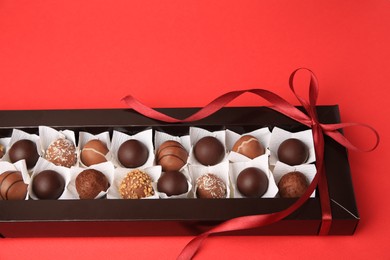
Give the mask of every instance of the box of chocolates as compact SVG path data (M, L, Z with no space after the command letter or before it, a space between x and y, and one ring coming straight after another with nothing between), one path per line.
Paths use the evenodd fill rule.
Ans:
M227 220L239 217L273 213L286 209L305 193L317 172L315 150L311 129L267 107L230 107L222 109L208 117L194 122L166 123L146 117L130 109L0 111L0 237L72 236L197 235ZM329 137L325 136L324 161L331 205L332 220L329 235L352 235L359 221L359 217L354 196L346 149ZM317 189L300 208L287 217L270 225L224 233L239 235L318 235L322 219L320 197ZM320 121L327 124L340 122L338 106L317 106L316 110ZM184 118L197 110L193 108L158 109L163 113L179 118Z

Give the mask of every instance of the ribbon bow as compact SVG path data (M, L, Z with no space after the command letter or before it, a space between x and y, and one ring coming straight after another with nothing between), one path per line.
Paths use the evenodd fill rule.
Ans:
M304 204L309 198L318 185L322 214L322 220L319 235L327 235L331 225L332 217L325 171L323 159L324 155L324 133L345 147L349 149L361 151L372 151L379 145L379 135L375 129L368 125L355 123L323 124L320 123L316 112L316 104L319 90L318 85L318 81L313 72L306 68L299 68L292 73L289 79L289 84L290 88L307 113L301 111L279 96L274 93L264 89L252 89L235 91L229 92L220 96L192 115L182 120L168 116L149 107L143 104L133 97L129 95L123 98L127 105L144 116L161 121L172 123L191 122L202 119L214 113L239 96L245 93L252 93L261 97L273 104L270 108L283 114L312 129L313 137L315 148L317 173L305 193L290 206L282 211L267 214L239 217L228 220L206 232L199 235L190 241L182 251L177 259L191 259L199 249L202 243L209 235L222 232L255 228L274 223L288 216ZM376 140L374 146L365 150L356 147L339 132L339 129L351 126L362 126L368 128L375 134ZM301 97L295 92L294 85L294 77L299 70L305 70L310 73L309 94L309 99L308 101Z

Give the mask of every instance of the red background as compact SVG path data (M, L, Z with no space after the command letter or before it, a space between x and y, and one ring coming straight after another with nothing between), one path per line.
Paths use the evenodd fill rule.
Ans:
M374 126L381 134L381 143L378 149L370 153L350 152L350 161L361 221L355 236L329 237L214 237L208 240L198 255L201 259L212 258L224 259L243 258L311 259L315 258L340 259L344 258L381 259L389 257L388 248L390 204L388 190L390 184L385 166L387 160L389 99L388 89L390 70L390 0L311 1L307 0L271 1L159 1L155 0L143 1L10 1L0 0L0 109L108 108L118 108L126 106L119 99L130 93L152 107L177 107L202 106L226 91L257 87L266 88L281 95L294 104L298 104L288 89L288 76L295 69L303 66L313 69L320 82L319 104L339 104L343 121L363 122ZM139 258L173 259L192 237L127 237L123 238L80 238L4 239L0 241L0 259L116 259ZM362 129L346 130L347 137L359 142L373 139ZM248 93L231 105L268 105Z

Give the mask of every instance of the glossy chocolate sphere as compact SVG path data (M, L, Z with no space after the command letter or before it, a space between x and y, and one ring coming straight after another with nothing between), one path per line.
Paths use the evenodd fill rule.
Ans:
M239 153L251 159L253 159L265 153L265 150L258 140L258 139L250 135L245 135L240 138L237 141L234 145L232 149L232 151Z
M181 169L187 162L188 157L188 153L186 149L178 142L169 140L171 141L167 141L160 145L160 146L156 153L156 162L157 164L162 166L162 170L165 171L177 171Z
M146 163L146 162L148 158L149 152L146 146L141 142L137 140L133 139L126 141L119 147L118 152L118 159L119 161L124 167L129 168L136 168L141 166Z
M23 178L21 172L17 171L8 171L1 174L0 175L0 200L23 200L26 198L27 190L27 184L24 183Z
M279 147L277 152L279 161L280 161L289 165L293 166L302 164L306 162L309 156L309 152L307 146L301 141L299 139L291 138L292 139L288 139L281 143Z
M261 170L257 168L253 167L249 167L240 172L240 173L237 178L237 187L241 194L245 196L246 197L258 198L262 196L268 190L268 186L269 182L267 177L265 173Z
M39 157L39 156L35 142L25 139L23 139L18 141L13 144L9 151L9 157L11 162L14 163L20 160L25 159L28 170L34 167Z
M162 192L167 194L167 196L178 195L185 193L188 191L188 183L186 178L184 174L178 171L167 171L162 174L157 183L157 188L159 192Z
M33 177L32 184L32 189L37 198L42 199L50 199L54 200L59 198L62 194L64 190L65 186L65 180L60 174L55 171L51 170L44 170Z
M210 136L209 136L201 138L195 145L194 148L194 155L198 162L204 165L215 165L221 162L223 159L225 155L225 150L223 145L217 138Z

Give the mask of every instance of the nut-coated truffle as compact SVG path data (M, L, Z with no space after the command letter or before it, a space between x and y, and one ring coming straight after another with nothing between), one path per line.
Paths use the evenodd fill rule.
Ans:
M90 166L90 165L102 163L107 161L106 156L109 150L108 149L106 145L101 141L97 139L92 139L94 140L91 140L86 143L81 151L80 158L82 163L86 166Z
M168 197L169 196L178 195L186 193L188 190L188 183L186 178L184 174L178 171L167 171L162 174L157 183L157 188L159 192L161 192L166 193Z
M254 167L250 167L245 169L240 172L237 178L237 187L241 194L246 197L257 198L261 197L268 189L269 180L264 172L258 168Z
M46 159L54 164L58 166L62 166L70 168L72 166L76 164L77 160L76 148L72 141L69 140L64 138L59 138L54 141L50 144L46 150L45 155L45 159Z
M165 142L161 144L156 153L156 163L162 166L162 170L165 171L177 171L179 170L186 164L188 156L188 152L187 151L179 142L170 140Z
M265 150L258 140L258 139L250 135L245 135L243 136L237 140L232 149L232 151L239 153L251 159L253 159L265 153Z
M122 181L119 188L119 191L123 199L138 199L148 197L154 195L154 191L152 185L152 180L150 176L146 173L140 170L136 169L137 170L130 171Z
M280 197L285 198L298 198L302 196L305 192L307 189L309 185L308 181L306 177L303 173L296 171L294 172L290 172L284 175L280 180L278 184L279 192Z
M14 143L11 147L9 151L9 157L11 162L14 163L20 160L25 159L27 168L29 169L33 168L38 160L39 156L35 142L26 139L22 139Z
M196 190L196 194L197 198L226 198L227 194L227 190L226 185L223 180L214 174L208 173L199 177L196 181L197 188Z
M194 155L198 162L204 165L211 165L209 166L215 165L221 162L223 159L225 155L225 151L224 146L217 138L211 136L207 136L200 139L195 145L193 149L194 149Z
M97 170L93 169L86 169L78 174L75 181L76 189L79 195L80 200L81 199L94 199L101 192L106 192L110 185L105 175L101 172Z
M64 190L65 186L65 180L60 174L55 171L51 170L44 170L33 177L32 182L32 189L37 198L42 200L46 199L53 200L58 199L62 194Z
M128 168L136 168L141 166L146 163L149 153L148 148L141 142L137 140L133 139L126 141L122 143L118 150L118 154L117 154L119 162L125 167Z
M24 200L26 196L27 192L27 184L24 183L21 172L17 171L9 171L2 173L0 176L0 200Z
M299 139L291 138L292 139L288 139L281 143L279 147L277 152L279 161L280 161L289 165L293 166L302 164L306 162L309 156L309 151L307 146L301 141Z

